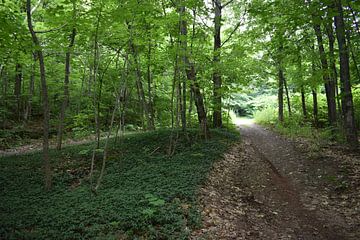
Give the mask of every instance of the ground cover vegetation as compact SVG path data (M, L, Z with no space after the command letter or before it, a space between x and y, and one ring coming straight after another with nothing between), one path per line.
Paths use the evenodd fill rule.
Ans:
M84 145L67 147L60 151L52 150L50 156L53 169L53 186L50 192L44 191L41 161L41 152L32 154L0 159L2 191L0 198L0 238L6 239L118 239L125 236L132 239L143 237L149 239L187 239L192 230L200 225L201 217L197 208L196 190L204 181L214 161L221 158L222 154L232 142L238 139L238 133L225 131L212 131L212 140L202 140L197 131L193 129L185 133L178 131L163 130L155 133L143 133L130 135L119 141L113 140L109 145L107 170L101 186L96 193L90 190L93 181L90 177L91 148L95 143ZM102 160L95 161L93 177L95 181L100 175ZM172 152L169 139L173 136L176 141L176 148Z

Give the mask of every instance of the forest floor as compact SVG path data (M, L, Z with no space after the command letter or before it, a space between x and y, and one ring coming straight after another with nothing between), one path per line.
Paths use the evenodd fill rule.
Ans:
M199 198L202 210L203 226L192 234L192 239L328 239L360 239L360 161L359 154L352 153L341 147L324 147L315 151L307 140L291 140L250 122L246 122L239 126L242 140L234 145L224 156L223 160L216 162L206 184L202 187L199 193Z
M27 154L41 151L42 149L42 139L32 139L31 138L30 143L10 148L2 149L0 149L0 157L19 155ZM62 147L64 148L68 146L74 146L78 145L87 144L96 141L96 137L95 134L88 134L90 135L79 138L69 138L63 139ZM49 139L50 149L55 149L56 147L57 141L56 136ZM106 133L102 133L101 140L106 138ZM132 134L134 132L127 132L126 135ZM115 137L114 133L111 137Z

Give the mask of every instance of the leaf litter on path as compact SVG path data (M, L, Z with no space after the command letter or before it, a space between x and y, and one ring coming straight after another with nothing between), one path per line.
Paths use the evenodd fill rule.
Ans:
M222 159L215 163L206 183L200 190L198 196L202 211L203 226L192 233L191 239L314 239L360 239L359 188L359 173L358 158L335 151L329 154L325 148L321 153L323 161L314 160L305 144L301 144L302 149L296 148L296 143L255 125L241 128L243 140L234 144L232 148L224 155ZM336 186L338 179L330 176L341 176L343 165L347 167L346 177L340 177L340 186ZM349 187L341 192L341 183Z

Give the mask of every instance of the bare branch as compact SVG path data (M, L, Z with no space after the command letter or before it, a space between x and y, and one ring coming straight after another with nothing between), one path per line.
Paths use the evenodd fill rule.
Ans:
M221 8L224 8L233 2L235 1L233 0L229 0L229 1L221 6Z
M233 30L230 34L228 38L224 41L223 42L221 45L222 48L230 39L231 39L233 35L238 29L241 25L241 21L240 23L239 21Z
M30 13L33 14L40 5L42 2L42 0L38 0L37 4L32 8Z
M208 26L204 20L199 14L198 16L199 18L202 22L204 26L208 29L212 29L212 27Z
M247 11L245 8L244 13L241 20L239 21L233 30L230 34L228 38L224 41L223 42L221 45L222 48L232 37L234 33L238 30L241 25L242 27L244 20L245 22L245 18Z

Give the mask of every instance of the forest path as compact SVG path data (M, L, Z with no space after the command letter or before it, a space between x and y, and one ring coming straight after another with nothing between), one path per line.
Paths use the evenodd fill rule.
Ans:
M333 169L318 162L314 162L304 153L297 150L292 142L270 131L250 122L239 126L242 140L234 145L221 161L215 164L206 184L200 191L199 196L202 207L203 228L193 232L192 239L302 239L306 240L315 239L329 240L334 239L360 239L359 222L355 219L348 218L342 214L342 210L335 207L339 203L329 197L329 189L321 177L330 173Z

